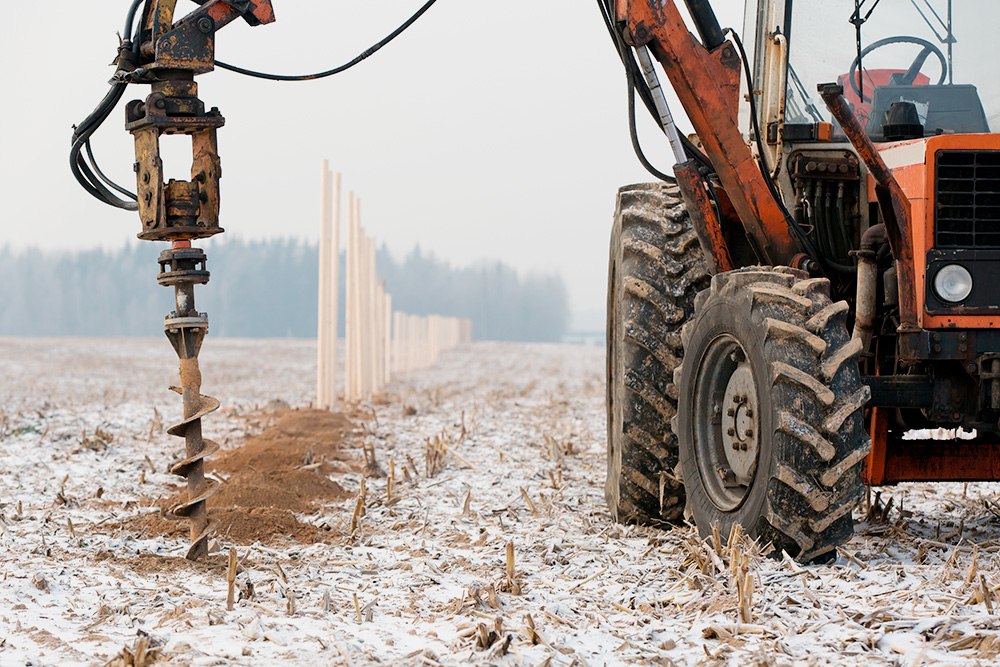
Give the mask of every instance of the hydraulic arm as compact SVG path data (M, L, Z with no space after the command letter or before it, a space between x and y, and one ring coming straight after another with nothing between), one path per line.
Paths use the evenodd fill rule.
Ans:
M707 0L685 0L701 38L701 43L691 34L673 0L614 0L618 24L630 46L647 46L663 68L702 144L707 158L751 239L759 261L774 265L789 265L806 250L794 230L794 224L771 189L739 129L737 122L740 90L741 60L734 45L727 40ZM716 215L709 203L705 181L694 162L680 163L675 171L692 214L704 221L698 232L707 256L714 258L717 270L724 270L729 261L721 255L725 246L711 242L720 232L711 221Z

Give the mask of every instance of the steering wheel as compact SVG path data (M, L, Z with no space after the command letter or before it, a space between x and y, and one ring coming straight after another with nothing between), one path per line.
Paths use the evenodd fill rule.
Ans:
M872 98L862 95L855 75L860 62L866 55L879 48L893 44L904 43L915 44L923 47L904 74L895 83L899 85L912 85L917 75L922 68L928 56L932 54L937 58L941 66L941 76L936 85L944 84L948 70L947 59L940 49L933 43L922 38L911 36L895 36L876 41L861 51L860 58L856 57L852 63L848 77L851 86L863 103L870 102Z

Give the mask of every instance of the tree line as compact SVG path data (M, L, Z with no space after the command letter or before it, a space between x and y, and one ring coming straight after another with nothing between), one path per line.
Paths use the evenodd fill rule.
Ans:
M157 257L165 244L139 243L116 250L95 249L70 252L0 249L0 336L162 336L162 319L173 307L173 290L156 285ZM477 340L532 341L559 341L566 333L570 316L566 286L558 274L520 274L504 262L485 262L459 269L417 247L399 260L383 246L377 253L378 272L392 296L394 309L418 315L435 314L471 318ZM230 237L203 243L212 277L208 285L196 288L197 308L209 314L212 335L231 337L315 337L317 322L317 244L291 239L253 241ZM340 255L340 336L344 325L344 255Z

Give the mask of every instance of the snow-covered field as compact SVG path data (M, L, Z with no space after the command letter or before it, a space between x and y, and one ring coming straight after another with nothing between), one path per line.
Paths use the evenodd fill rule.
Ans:
M604 505L603 349L591 347L479 343L447 354L435 369L395 380L388 398L356 413L352 445L373 444L382 469L396 468L396 487L389 501L386 478L367 480L366 511L353 538L334 532L328 543L302 544L278 538L265 545L238 546L241 590L251 582L255 593L227 612L224 554L195 565L182 560L187 543L122 529L122 520L147 512L177 479L163 472L182 446L161 429L180 412L180 400L166 388L176 381L176 361L166 340L0 340L0 665L103 665L140 640L155 646L156 665L656 665L995 664L1000 647L996 610L1000 607L1000 484L905 485L882 490L882 502L893 499L884 521L857 510L857 534L832 565L806 567L765 556L743 538L726 548L700 542L689 527L667 531L611 524ZM256 417L274 400L305 408L314 393L315 351L311 342L210 339L202 349L203 391L220 398L225 408L204 420L205 434L230 449L265 425ZM351 497L298 518L317 525L349 524L356 501ZM424 457L429 438L443 456L441 471L427 478ZM337 478L352 493L360 489L360 475ZM514 577L507 574L507 544L513 547ZM402 475L408 456L418 474Z

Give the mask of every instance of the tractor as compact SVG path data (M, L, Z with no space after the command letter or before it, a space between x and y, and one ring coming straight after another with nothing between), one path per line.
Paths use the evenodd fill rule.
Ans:
M600 8L628 75L633 146L658 181L619 189L611 238L607 326L608 506L615 520L662 524L688 519L704 536L740 525L750 535L804 562L830 560L853 532L852 512L869 486L915 481L1000 480L1000 135L990 131L1000 123L1000 65L982 46L990 42L999 9L991 0L747 0L743 31L723 30L707 0L685 0L693 32L672 0L600 0ZM634 128L636 96L662 129L677 159L671 175L659 172L643 154ZM696 132L687 138L678 132L657 75L657 61Z

